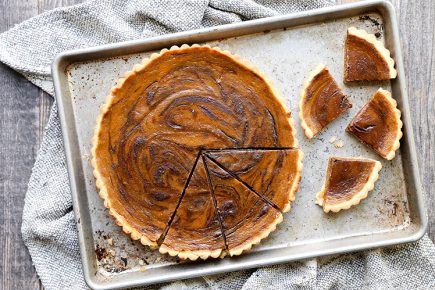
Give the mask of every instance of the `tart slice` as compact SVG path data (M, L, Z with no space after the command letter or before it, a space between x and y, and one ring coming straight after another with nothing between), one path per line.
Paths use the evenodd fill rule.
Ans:
M326 126L341 114L352 106L345 94L344 94L327 69L324 65L318 65L314 70L310 72L308 79L304 82L304 86L301 92L301 96L299 104L299 116L301 120L301 125L305 132L305 135L310 139L321 131Z
M303 154L301 150L297 149L226 149L228 150L212 151L205 153L210 157L241 180L258 193L262 195L283 212L289 211L291 203L295 198L295 193L298 189L299 182L301 178L302 164Z
M364 30L360 30L354 27L350 27L347 32L345 43L344 76L344 82L380 80L387 80L396 78L397 72L394 67L394 61L390 56L390 51L379 41L378 41L374 35L368 33Z
M382 167L381 163L375 160L360 158L351 158L329 157L326 179L321 191L316 194L316 203L323 207L324 212L337 212L343 209L349 209L351 206L359 204L361 200L367 197L368 192L374 188L374 184L378 178L379 172Z
M225 171L210 159L205 157L207 170L210 177L213 193L220 218L229 255L231 256L240 255L243 251L251 249L253 245L258 244L261 240L269 235L283 219L282 214L259 196L237 180L232 175Z
M159 249L162 254L168 253L172 256L178 255L182 259L198 260L198 258L207 259L209 256L214 258L219 257L225 248L225 244L218 217L213 201L211 190L210 190L203 160L200 158L197 162L190 180L181 201L167 233Z
M399 141L403 134L401 130L402 126L402 122L400 119L401 113L397 108L397 103L392 97L390 91L379 89L369 100L357 114L346 128L346 130L357 138L384 158L391 161L395 156L395 151L401 146Z

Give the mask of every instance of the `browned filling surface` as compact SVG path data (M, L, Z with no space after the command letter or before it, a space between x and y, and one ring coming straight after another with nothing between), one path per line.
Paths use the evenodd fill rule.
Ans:
M329 160L326 181L324 200L325 204L339 204L349 200L359 192L360 192L368 181L376 162L369 160L353 159L332 157Z
M351 121L346 130L358 138L362 142L371 148L383 157L387 156L393 146L396 139L399 126L395 113L395 109L391 103L382 92L377 91Z
M210 206L210 189L205 188L202 163L197 163L202 149L249 148L290 148L296 145L289 119L289 115L261 76L221 52L205 47L193 47L168 52L152 60L141 70L129 75L121 87L113 90L113 100L102 116L95 152L95 162L108 193L111 209L128 221L129 225L156 244L163 238L163 233L168 232L164 242L182 250L189 248L186 243L190 243L191 248L202 249L219 247L223 241L216 231L216 213ZM201 204L203 211L197 209L191 204ZM183 245L180 241L184 235L187 241Z
M346 38L345 45L344 82L368 80L386 80L390 79L390 72L388 64L383 57L378 51L373 44L362 38L348 33Z
M242 150L213 151L206 153L209 156L235 175L255 191L262 194L282 211L289 204L291 196L282 193L289 193L292 189L298 183L300 178L298 169L300 157L302 153L297 149L282 149Z
M336 119L343 112L352 107L352 106L345 94L341 90L327 69L325 68L317 74L312 80L310 84L305 91L305 95L303 99L302 107L304 119L307 124L315 136L318 133L332 121Z

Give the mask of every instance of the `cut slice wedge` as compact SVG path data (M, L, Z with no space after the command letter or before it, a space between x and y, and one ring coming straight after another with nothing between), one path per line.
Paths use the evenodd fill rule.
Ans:
M210 183L212 184L213 192L225 237L229 256L240 255L243 251L251 249L252 246L258 243L276 229L276 225L283 221L283 215L276 209L266 202L259 196L237 180L229 173L225 171L210 159L205 156L207 171L210 177Z
M316 203L323 207L324 212L337 212L343 209L349 209L351 206L359 204L361 200L367 197L369 191L373 190L375 181L379 178L379 172L382 166L379 161L357 157L358 158L352 158L330 157L325 182L321 191L316 194Z
M225 248L225 243L218 217L217 212L215 208L211 191L209 187L207 175L202 158L199 158L183 197L161 246L159 250L163 254L167 253L173 256L178 256L182 259L198 260L198 258L205 259L211 257L215 258L220 256Z
M350 27L348 30L345 42L344 77L344 82L359 81L386 80L396 78L397 72L394 67L394 61L390 56L390 51L379 41L378 41L374 35L368 33L364 30L360 30L354 27Z
M342 91L329 72L327 68L323 65L318 65L314 70L310 72L308 78L305 82L302 90L299 105L299 116L301 120L301 125L304 130L306 136L310 139L317 134L332 121L352 106L347 97Z
M384 158L391 161L395 156L395 152L400 146L400 140L403 135L401 129L403 124L400 118L402 113L397 108L397 103L392 97L390 92L382 89L379 89L360 110L347 127L346 130L357 138Z
M295 200L295 193L298 189L301 177L303 154L301 150L297 149L231 149L216 151L210 151L205 153L227 170L239 178L252 189L263 196L283 212L290 211L291 202Z

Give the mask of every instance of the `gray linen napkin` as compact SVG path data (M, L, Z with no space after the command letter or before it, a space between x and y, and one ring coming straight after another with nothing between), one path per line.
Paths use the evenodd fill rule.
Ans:
M263 0L255 2L250 0L154 1L124 0L103 0L90 2L67 8L56 9L31 19L0 35L0 60L24 75L32 82L53 96L53 87L50 74L50 66L55 55L65 50L80 48L133 39L144 38L167 33L229 23L310 9L332 4L334 0ZM167 289L185 288L248 289L297 289L361 288L370 289L435 289L435 247L426 235L422 240L412 245L381 249L350 255L328 257L240 272L175 282L161 286ZM57 108L54 104L39 154L30 180L23 213L22 235L31 255L37 271L46 289L82 289L86 287L83 277L79 253L76 229L73 214Z

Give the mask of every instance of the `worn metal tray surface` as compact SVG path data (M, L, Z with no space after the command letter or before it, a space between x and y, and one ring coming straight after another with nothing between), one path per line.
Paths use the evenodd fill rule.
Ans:
M291 261L304 258L333 254L414 241L422 236L426 227L426 219L423 207L401 55L396 20L392 6L384 1L369 1L219 27L63 53L54 62L53 71L60 116L62 125L86 282L94 289L125 287L200 276ZM292 111L301 148L305 154L303 176L295 203L275 232L249 253L238 257L194 262L184 262L149 249L125 235L109 216L96 190L90 162L91 140L100 105L118 78L143 58L162 48L184 43L204 43L230 50L257 65L273 82L282 93ZM315 193L320 190L326 173L327 161L329 155L348 156L363 156L380 160L383 168L375 188L360 205L336 214L325 214L315 203ZM345 132L346 125L366 101L379 87L391 90L403 114L404 134L397 157L392 161L383 160ZM326 64L353 104L352 108L311 141L305 139L297 116L299 95L305 76L319 63ZM343 70L343 46L346 29L351 25L376 34L390 50L397 63L398 78L391 81L361 83L343 86L342 82ZM345 145L339 149L329 141L334 136Z

